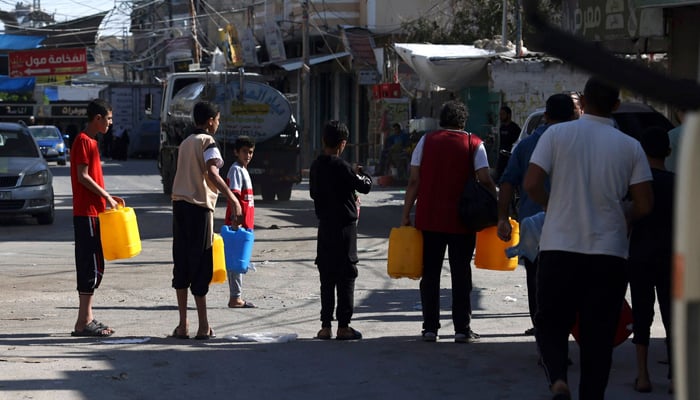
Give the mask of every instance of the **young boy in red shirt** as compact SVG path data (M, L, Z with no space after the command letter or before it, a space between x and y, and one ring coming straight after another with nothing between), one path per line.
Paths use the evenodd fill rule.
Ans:
M104 259L101 241L98 214L104 211L106 207L115 208L121 199L111 196L105 189L97 135L106 133L112 122L112 109L110 104L103 100L97 99L90 102L87 107L88 123L85 130L76 136L71 147L70 171L73 199L73 224L75 239L75 256L77 283L77 288L79 295L79 306L78 315L72 336L92 336L105 337L113 334L114 330L98 321L94 317L92 308L94 291L99 287L104 273Z
M255 147L255 143L253 139L247 136L239 136L234 143L234 149L236 157L236 162L230 166L227 176L227 182L229 187L240 203L241 207L242 215L239 221L241 227L251 230L254 228L254 198L252 181L248 172L247 167L252 159ZM242 300L242 274L231 271L228 271L230 298L228 304L228 308L256 308L257 306L251 302ZM232 225L231 214L231 204L229 204L226 211L225 222L226 225Z

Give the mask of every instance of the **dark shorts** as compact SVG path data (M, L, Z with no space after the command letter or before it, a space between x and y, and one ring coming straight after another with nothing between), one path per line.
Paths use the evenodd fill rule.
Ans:
M99 286L103 276L105 266L100 234L100 226L98 217L80 216L74 216L73 221L75 244L75 258L77 285L77 289L80 294L92 294Z
M209 287L213 274L213 257L211 245L208 236L212 233L211 220L211 210L183 201L173 201L173 272L172 287L176 289L183 289L190 288L192 294L196 296L205 296L208 292Z

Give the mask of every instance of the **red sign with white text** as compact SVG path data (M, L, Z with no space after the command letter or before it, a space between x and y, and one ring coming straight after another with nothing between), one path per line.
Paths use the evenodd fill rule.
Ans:
M64 75L83 74L87 73L87 55L86 48L74 48L70 49L43 49L8 52L9 77L27 77L49 75Z

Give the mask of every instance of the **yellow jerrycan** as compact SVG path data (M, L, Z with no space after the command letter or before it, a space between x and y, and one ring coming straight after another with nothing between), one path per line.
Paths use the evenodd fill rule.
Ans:
M101 240L104 258L108 260L124 259L133 257L137 255L141 252L141 242L135 213L133 208L126 207L123 199L115 198L118 204L116 209L108 209L98 215L100 226Z
M387 269L388 275L392 278L404 278L418 279L422 277L423 267L423 239L421 231L411 226L403 226L396 228L392 228L390 232L387 265Z
M497 226L486 228L476 233L476 248L474 260L474 264L477 268L484 269L504 271L511 271L515 270L518 264L518 257L506 258L505 249L514 246L519 242L519 225L517 221L509 218L512 229L511 237L510 241L506 242L502 241L497 235Z
M213 273L211 282L212 284L219 283L225 283L227 275L225 255L224 248L224 243L223 238L219 233L214 233L212 248L213 256Z

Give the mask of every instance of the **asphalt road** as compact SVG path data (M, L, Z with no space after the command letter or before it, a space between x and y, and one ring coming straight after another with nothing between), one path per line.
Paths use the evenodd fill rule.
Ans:
M358 342L320 341L313 338L319 327L320 304L318 274L314 266L316 222L306 183L295 186L291 202L256 203L256 240L252 258L258 268L244 277L244 297L258 304L258 309L228 309L228 285L213 285L207 298L211 323L218 337L210 341L180 340L167 338L177 323L175 295L171 287L171 211L169 198L163 194L153 159L104 163L107 189L136 210L144 251L131 259L108 262L105 278L95 297L95 317L117 329L116 335L106 339L70 337L77 311L75 284L69 167L54 167L58 217L52 226L39 226L31 218L0 219L0 399L279 399L420 399L541 400L550 398L544 374L538 366L534 338L522 334L529 326L524 270L502 272L473 269L473 329L483 336L477 344L452 343L448 269L443 270L442 337L436 344L419 341L421 325L418 281L389 278L386 273L387 239L391 228L400 222L403 188L376 188L364 197L359 227L360 273L356 287L356 307L352 325L363 333L364 339ZM643 395L632 391L635 361L633 344L629 341L616 348L607 399L668 399L661 325L657 320L653 328L650 365L655 392ZM572 340L570 381L575 388L578 381L578 348ZM292 336L297 339L283 343L241 342L242 337L280 339ZM224 204L221 200L216 214L218 227L223 219ZM196 326L196 313L190 300L191 330Z

